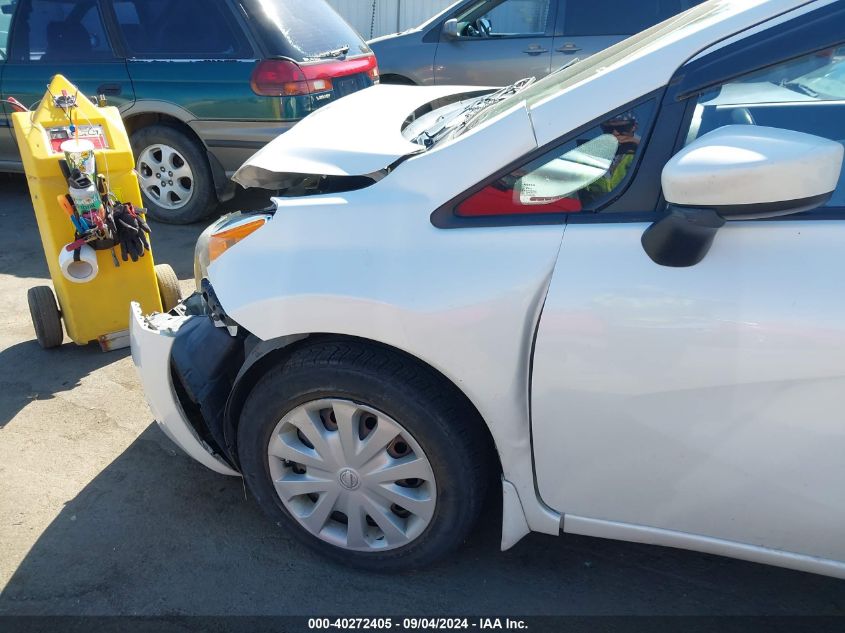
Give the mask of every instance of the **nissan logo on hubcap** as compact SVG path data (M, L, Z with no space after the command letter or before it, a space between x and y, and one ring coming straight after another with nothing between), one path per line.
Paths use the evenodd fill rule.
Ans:
M360 479L358 474L353 469L345 468L339 474L339 481L343 487L349 490L354 490L358 488L360 484Z

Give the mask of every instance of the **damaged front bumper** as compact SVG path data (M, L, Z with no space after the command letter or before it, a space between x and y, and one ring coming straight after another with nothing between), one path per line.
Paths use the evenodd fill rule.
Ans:
M211 389L217 387L217 393L221 391L220 386L202 376L191 376L190 359L182 363L189 369L177 369L174 365L174 351L177 356L189 357L196 351L183 344L177 345L177 341L190 341L201 328L205 328L210 320L209 316L188 314L184 307L168 314L143 315L139 303L132 302L130 309L130 334L132 357L141 379L148 403L159 425L166 435L188 455L212 470L225 475L240 476L209 434L201 418L207 414L222 416L223 411L199 411L203 403L208 410L216 401L205 392L197 396L193 393L203 382ZM203 366L200 373L208 369L210 364L198 358L197 363ZM218 329L221 335L230 336L225 329ZM229 392L222 386L224 402ZM221 363L226 361L226 357L219 357ZM196 409L188 414L186 408Z

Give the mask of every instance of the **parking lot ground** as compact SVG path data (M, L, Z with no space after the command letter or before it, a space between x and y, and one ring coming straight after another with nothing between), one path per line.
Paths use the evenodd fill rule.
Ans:
M147 407L127 350L103 354L96 346L78 347L68 342L59 349L44 352L35 341L26 304L26 289L50 281L23 177L0 176L0 582L0 614L56 615L319 614L349 615L450 614L686 614L845 615L845 583L839 580L679 550L580 537L531 535L508 553L498 552L500 530L495 501L491 501L473 538L447 561L427 570L395 575L367 574L336 566L304 549L266 518L246 495L240 479L217 476L182 454L157 428ZM176 227L152 224L156 261L172 264L187 291L191 289L193 243L203 226ZM248 195L227 206L256 203Z

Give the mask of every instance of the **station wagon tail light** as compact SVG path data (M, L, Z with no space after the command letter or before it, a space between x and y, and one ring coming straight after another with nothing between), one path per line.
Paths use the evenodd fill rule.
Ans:
M227 226L218 232L212 233L209 239L208 250L208 259L209 263L213 262L233 246L265 225L271 216L262 215L249 217L232 225Z
M258 64L252 74L251 85L253 92L262 96L293 96L308 95L312 93L329 91L333 89L332 80L351 75L366 73L374 83L378 83L378 69L374 54L349 60L300 64L287 60L264 60Z

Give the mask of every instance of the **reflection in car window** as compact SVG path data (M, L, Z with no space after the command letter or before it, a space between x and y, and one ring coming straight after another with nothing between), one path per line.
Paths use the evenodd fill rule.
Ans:
M734 124L758 125L793 130L816 135L845 144L845 45L803 56L741 77L699 96L686 139L687 143L719 127ZM845 207L845 175L843 175L837 188L827 206Z
M224 59L251 57L251 49L227 9L216 0L178 0L116 0L114 4L115 12L124 41L131 57L146 59Z
M478 3L458 18L460 35L471 37L494 37L543 34L546 30L549 14L551 0L488 0Z
M51 62L84 61L113 58L97 2L93 0L78 2L74 0L23 0L18 8L18 17L13 54L16 61L34 61Z
M650 125L653 112L653 101L629 110L619 112L607 118L599 125L579 134L577 138L489 184L459 205L455 213L460 216L471 217L522 214L553 213L567 213L598 209L620 193L631 176L641 153L640 143L643 131Z

